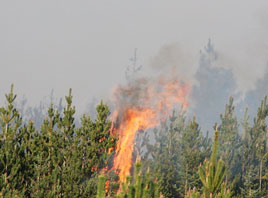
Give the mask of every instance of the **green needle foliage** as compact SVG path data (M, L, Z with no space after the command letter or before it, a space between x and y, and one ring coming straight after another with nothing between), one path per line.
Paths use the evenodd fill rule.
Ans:
M224 163L221 159L217 161L218 143L218 132L216 128L215 134L213 148L210 160L205 160L203 166L200 166L199 171L199 175L201 180L203 184L203 193L205 198L214 197L216 196L221 189L221 185L223 181L225 174L225 170Z
M234 110L233 99L234 98L230 97L229 102L226 106L224 114L220 116L221 120L221 124L219 127L219 154L224 162L225 168L226 166L226 171L225 182L229 184L229 186L234 193L236 194L240 194L240 191L239 186L241 183L241 176L242 164L241 159L240 161L242 155L241 151L242 149L241 145L242 145L241 137L239 136L239 132L237 119L234 115Z
M194 187L199 188L203 185L202 184L199 178L198 170L200 162L204 161L205 157L207 157L207 152L206 148L203 147L203 138L198 124L196 121L195 116L187 125L184 130L182 130L179 145L180 143L180 148L181 154L179 163L181 164L180 174L182 183L180 186L180 193L184 195L186 194L186 193L189 189L193 189Z
M210 160L205 160L203 165L200 165L199 170L199 175L203 185L202 192L202 194L198 192L195 187L193 190L189 190L186 195L187 198L230 198L231 194L229 190L228 191L224 182L223 184L223 180L225 176L225 171L224 162L221 160L223 159L217 160L218 146L218 131L216 126L216 130L214 136L214 140L212 152Z
M157 178L160 192L164 197L169 198L176 197L180 196L180 190L182 191L181 196L183 196L184 192L184 185L185 183L180 174L184 175L185 171L183 171L180 161L181 154L180 149L180 138L181 132L185 127L185 115L181 114L177 116L174 112L173 115L168 122L162 123L160 129L155 130L156 144L151 147L152 154L153 158L151 164L152 169Z
M221 159L217 161L218 143L218 132L216 128L214 141L213 148L210 160L205 160L204 165L199 167L199 175L201 180L203 184L203 188L204 196L207 197L214 197L219 191L225 175L225 169L223 161Z
M1 197L52 197L91 197L96 195L97 177L101 169L107 166L109 158L112 154L109 150L115 147L116 137L111 137L109 131L111 123L108 119L109 113L108 106L102 103L97 107L97 120L91 121L90 117L83 116L81 127L75 127L74 120L75 109L72 105L72 94L70 88L69 95L65 98L67 103L62 115L51 105L39 131L37 131L32 120L28 124L22 125L23 121L14 105L16 96L13 92L13 86L12 84L10 93L6 95L7 107L0 107L0 122L1 126L0 141L0 170L1 174L0 179L0 193Z
M0 140L1 144L0 146L1 150L0 155L0 170L1 174L0 179L0 192L2 197L23 197L27 193L24 184L26 183L23 170L24 152L21 147L23 135L24 130L21 130L22 120L17 110L13 104L16 96L13 92L13 85L11 85L10 93L5 95L6 96L7 106L0 108L0 119L1 129Z
M121 184L121 186L117 194L112 196L105 196L107 189L105 189L105 182L106 180L104 176L99 176L98 181L98 183L97 198L111 197L116 198L160 198L160 195L157 183L150 173L149 171L144 175L141 170L142 166L140 162L135 163L134 172L134 176L133 178L129 177L127 177L126 182Z
M9 93L5 95L6 105L0 107L0 197L39 198L39 197L58 198L70 197L79 198L97 197L124 198L180 198L184 197L191 198L227 198L231 197L242 198L259 198L268 196L268 151L267 122L268 110L267 97L262 101L255 117L251 123L247 108L241 125L235 115L233 98L231 97L225 108L225 112L220 116L221 121L218 130L215 131L214 142L211 149L211 139L208 135L204 136L195 117L187 122L184 114L173 115L167 120L161 122L159 127L151 130L145 131L146 135L139 136L141 144L134 145L142 161L134 165L133 175L128 177L125 183L120 184L116 173L107 171L114 154L117 138L110 133L112 123L109 119L110 112L108 106L101 101L96 108L96 120L83 114L80 124L75 125L75 108L72 102L73 98L71 89L65 98L66 106L59 111L53 103L49 107L46 116L42 121L41 127L31 120L25 121L15 106L16 95L14 94L12 85Z

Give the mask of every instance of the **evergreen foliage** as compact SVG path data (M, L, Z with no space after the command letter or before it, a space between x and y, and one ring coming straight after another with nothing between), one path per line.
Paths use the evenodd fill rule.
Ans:
M119 198L160 198L160 195L157 183L148 170L144 176L142 173L142 166L140 162L135 163L134 172L134 178L128 177L125 183L122 183L120 189L119 189L117 194L111 196L107 195L108 197ZM101 198L105 197L106 192L105 185L105 177L103 176L99 176L97 198Z
M209 161L207 160L204 161L204 165L199 167L199 175L201 180L203 184L203 194L204 198L215 197L220 194L220 196L223 196L222 191L225 192L223 188L220 186L224 186L224 184L222 185L223 180L225 176L225 168L224 163L222 159L218 160L217 161L218 145L218 132L216 128L212 153Z
M34 127L34 123L31 121L26 125L22 125L22 119L14 105L14 101L16 96L13 92L13 86L12 84L10 93L6 95L7 107L0 108L0 121L1 125L0 142L0 169L1 173L0 182L0 192L2 197L87 197L91 197L96 195L97 177L101 169L107 166L109 158L113 153L109 151L115 147L116 137L111 137L109 131L111 123L108 119L109 113L109 107L101 102L97 107L97 120L91 121L90 117L83 116L81 128L75 127L74 120L75 109L72 105L72 94L70 88L69 95L65 98L67 104L63 111L63 115L51 105L39 131Z
M225 111L223 115L220 115L221 121L221 123L219 127L219 147L220 145L219 152L219 156L221 156L226 168L226 171L225 182L228 183L232 191L236 194L240 194L239 183L241 183L241 170L242 164L240 159L241 157L241 138L239 134L237 118L234 115L234 110L233 99L234 98L230 97L229 102L230 103L226 105Z
M180 192L179 193L180 182L184 184L185 183L179 180L180 176L180 170L181 166L178 162L180 157L180 133L184 128L185 123L185 119L184 115L175 116L174 114L170 119L170 123L168 127L167 122L162 124L161 129L155 131L157 144L153 147L154 151L153 155L152 166L158 180L159 185L159 189L162 195L167 198L178 197ZM184 194L182 192L181 196Z
M181 167L180 171L181 173L181 182L185 182L180 186L184 188L180 190L181 194L183 193L185 195L188 190L194 188L194 187L199 188L201 187L201 182L199 178L198 171L198 169L200 162L204 161L204 160L208 153L202 144L203 142L203 137L200 130L198 123L196 121L195 116L188 124L182 132L179 144L180 144L180 151L181 155L180 159Z
M21 146L23 139L23 135L24 130L21 130L22 119L13 104L16 96L13 92L13 85L11 85L11 89L9 94L6 94L7 107L0 108L0 120L2 132L0 135L1 148L0 157L0 167L1 175L0 182L1 196L6 197L23 197L27 193L24 185L27 181L25 177L23 169L24 167L24 157L25 155L23 149Z
M263 197L267 196L267 180L265 176L267 169L268 165L267 158L267 127L266 120L268 113L267 97L265 97L258 109L257 115L254 119L253 126L251 127L248 122L247 109L246 111L243 123L244 132L243 141L243 155L244 153L242 170L243 172L243 185L239 188L241 188L241 192L244 197Z
M267 123L268 110L267 97L262 101L252 124L247 109L240 125L235 115L234 99L230 98L224 112L220 117L221 121L215 133L213 146L208 134L204 136L194 116L191 120L186 120L185 113L173 114L169 119L160 123L160 127L150 130L141 132L140 145L135 145L136 153L142 159L134 165L133 177L129 176L125 183L120 184L116 173L107 171L113 156L117 138L110 133L112 123L109 119L110 112L108 106L101 101L96 108L96 117L93 121L90 116L83 115L81 119L81 125L77 125L75 121L75 108L72 102L72 89L65 98L66 104L62 110L57 109L52 103L48 109L47 114L40 127L32 120L25 121L15 106L16 95L14 94L12 85L10 91L6 96L6 105L0 108L0 196L9 198L18 197L34 198L41 197L77 197L81 198L96 197L101 198L105 197L116 198L171 198L175 197L200 198L225 198L234 197L259 198L268 196L268 172Z
M188 190L194 187L199 187L202 185L198 174L198 169L199 165L204 159L210 155L210 138L207 136L203 137L198 124L196 121L195 117L186 124L184 113L176 115L175 111L167 124L168 122L163 123L160 130L155 130L156 140L156 145L150 150L153 156L152 165L154 171L157 176L160 190L164 197L170 198L177 197L184 197L184 196Z
M224 182L223 184L223 180L225 176L225 170L224 162L221 160L223 159L217 160L218 146L218 131L216 126L213 148L210 160L205 160L203 165L204 166L200 165L199 170L199 175L200 179L202 182L203 186L202 190L202 194L201 194L195 190L197 189L189 190L185 197L193 198L197 197L208 198L230 198L231 196L230 190L227 190L227 189Z

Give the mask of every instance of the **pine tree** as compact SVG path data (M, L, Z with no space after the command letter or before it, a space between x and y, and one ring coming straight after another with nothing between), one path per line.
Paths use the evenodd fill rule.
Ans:
M230 97L229 102L226 106L224 114L220 116L221 120L221 124L219 127L219 139L220 145L219 150L219 154L222 158L224 162L226 169L226 171L225 182L229 184L232 190L236 194L240 194L240 188L238 187L241 180L241 172L242 164L240 159L242 154L241 152L242 148L241 138L238 132L238 124L237 119L234 115L234 110L233 99L234 98Z
M195 116L188 124L185 128L181 133L180 140L180 159L179 163L181 164L180 169L181 177L177 179L181 181L180 189L180 193L182 194L186 194L186 193L189 189L193 189L194 187L199 188L200 188L202 184L199 178L198 172L198 168L201 162L203 162L208 153L207 148L204 148L202 144L204 143L203 140L204 139L201 133L199 126L196 121Z
M210 159L211 160L205 160L203 164L199 166L199 175L203 185L202 192L202 193L198 192L198 191L195 187L191 190L192 189L188 190L185 196L187 198L230 198L231 196L230 190L226 189L226 185L223 181L225 176L225 171L224 162L221 160L223 159L217 160L218 148L218 142L219 144L217 125L216 126L216 130L214 136L214 140L212 152Z
M262 102L261 105L258 110L257 118L254 119L254 123L253 130L257 137L256 142L256 156L259 162L259 189L261 193L262 191L262 180L264 173L263 166L267 161L267 125L265 121L265 120L268 115L268 110L267 99L267 95ZM267 193L266 191L265 195Z
M25 180L24 163L24 152L21 146L23 139L24 132L25 131L21 130L22 119L13 104L17 96L13 92L13 85L11 85L11 89L9 94L6 94L7 107L0 108L0 122L1 126L0 141L0 170L1 174L0 181L0 192L2 197L12 198L13 197L24 197L26 190L25 185Z
M254 119L253 125L251 128L245 120L244 124L244 128L243 149L245 163L243 169L243 189L247 188L251 191L242 190L245 197L251 197L254 193L258 197L267 196L267 189L262 188L267 185L267 181L264 185L263 181L265 170L268 166L267 155L267 127L266 120L268 113L267 97L265 97L258 109L257 115Z
M214 197L218 192L223 181L225 174L225 170L224 163L221 159L217 162L218 142L218 132L216 128L213 149L210 160L205 160L204 165L199 167L199 175L204 187L203 190L205 197Z
M170 120L169 126L167 122L163 123L159 131L156 130L156 144L153 149L154 149L153 156L153 160L152 164L154 172L158 180L159 188L162 195L167 198L179 197L183 197L184 193L179 194L179 190L180 180L181 176L180 175L181 164L179 163L180 159L180 135L181 131L185 129L185 118L183 114L176 117L174 113Z
M134 173L133 177L128 176L126 180L126 182L122 183L118 193L115 195L110 197L123 198L160 198L160 195L158 186L157 182L148 170L146 174L142 174L142 165L139 161L135 163L134 169ZM100 186L100 189L98 189L98 193L96 194L104 196L103 195L105 194L104 181L100 180L104 178L99 178L98 186Z
M111 121L109 121L108 117L110 114L109 107L102 102L96 107L97 113L97 117L95 121L92 121L91 118L84 115L81 120L82 125L77 132L78 147L77 148L79 153L81 164L82 170L83 170L81 183L84 193L90 196L96 195L96 191L97 183L98 176L101 170L108 168L108 162L113 153L112 151L115 147L116 137L112 136L110 132L111 125Z
M242 125L244 130L243 137L243 164L242 168L243 174L242 180L243 184L240 186L243 197L260 197L267 196L267 181L265 178L265 172L268 166L267 155L267 127L266 120L268 113L268 106L266 102L267 98L266 96L258 109L257 115L254 119L253 126L251 127L248 121L249 117L247 114L247 108L246 110L244 118Z
M36 162L34 158L37 144L36 146L35 142L37 135L36 130L34 126L34 124L30 119L29 123L21 128L22 132L22 139L21 148L24 152L24 158L22 162L24 173L24 178L23 176L24 181L25 193L25 197L30 197L32 193L31 192L33 183L32 182L34 175L34 164L36 164Z
M214 139L213 148L210 160L205 160L203 166L200 165L199 170L199 175L203 185L203 187L202 191L203 191L202 195L194 188L193 190L189 190L186 195L186 197L191 198L201 198L199 197L206 198L230 198L231 196L230 191L226 189L225 183L223 183L223 181L225 174L225 169L224 164L222 160L217 160L218 146L218 136L217 125L216 128Z
M61 134L62 139L59 152L62 154L63 158L61 163L62 165L61 180L62 196L65 197L69 196L72 197L81 197L80 184L83 177L83 172L81 169L81 159L79 154L78 145L78 141L75 135L75 126L74 121L75 107L72 106L72 89L69 90L69 95L65 97L66 102L66 106L63 111L63 117L60 116L57 123L58 133Z
M34 172L32 192L32 197L62 197L62 169L63 155L60 150L62 142L62 136L57 132L56 127L59 119L59 115L54 109L52 104L48 110L48 116L44 121L39 134L36 138L35 143L36 147L34 158L35 163L34 166Z
M259 184L255 181L258 176L258 168L256 158L256 150L254 140L253 142L254 134L252 128L249 123L249 121L248 108L246 108L244 116L242 123L243 131L242 141L243 145L242 149L243 153L242 158L242 184L240 187L241 191L241 195L246 198L260 197L260 193L258 188Z

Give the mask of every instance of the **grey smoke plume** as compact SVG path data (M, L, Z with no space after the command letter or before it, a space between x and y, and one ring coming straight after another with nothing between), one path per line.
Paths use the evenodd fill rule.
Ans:
M208 43L198 56L186 50L181 46L177 44L166 45L161 48L155 57L151 60L151 66L153 70L161 73L165 73L175 68L181 77L192 83L192 90L190 96L190 107L188 111L190 115L195 114L203 129L208 130L212 129L214 124L219 121L219 115L224 112L225 104L227 103L230 96L234 96L236 101L238 117L242 117L245 106L249 106L251 111L256 111L257 107L264 95L268 94L267 81L268 74L267 71L267 62L268 54L265 46L265 41L261 42L262 37L249 42L248 39L244 38L246 42L242 45L234 44L234 46L225 49L221 46L214 47L210 39Z
M161 47L158 52L151 60L151 67L153 70L153 74L154 72L159 73L167 73L172 71L178 72L179 76L191 82L191 84L195 84L195 78L194 76L198 67L198 60L199 54L193 51L192 51L185 46L176 43L174 44L167 44Z
M268 17L267 12L267 8L258 13L254 26L248 28L248 31L242 33L237 38L225 43L225 45L217 45L216 49L218 56L217 60L215 60L214 65L217 67L221 67L232 70L234 78L236 82L236 92L241 94L242 98L246 97L247 92L251 91L255 89L258 81L264 78L266 72L268 60L268 41L267 37L268 33L268 28L267 21Z
M167 73L175 70L180 77L191 83L190 104L187 110L189 116L195 115L204 130L211 129L217 120L214 115L219 115L224 109L225 104L228 100L228 97L234 93L235 89L235 84L232 71L227 69L216 67L212 64L217 60L218 56L210 40L207 45L201 52L196 54L196 55L188 50L185 51L183 47L178 44L164 45L158 52L151 62L151 66L154 72Z

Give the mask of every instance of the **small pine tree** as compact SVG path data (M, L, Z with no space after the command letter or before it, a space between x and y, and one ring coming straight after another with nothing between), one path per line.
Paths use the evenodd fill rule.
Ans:
M193 189L194 187L199 188L203 185L202 184L199 178L198 171L199 164L204 160L208 152L207 152L206 148L203 147L202 142L203 144L203 139L199 126L196 121L195 116L188 124L185 128L181 133L180 140L180 159L179 163L181 164L180 173L181 177L177 179L180 180L182 184L179 189L181 194L186 194L186 193L189 189Z
M265 97L258 109L257 115L254 119L253 125L251 128L248 123L248 117L245 117L243 124L244 129L243 142L243 169L242 167L243 173L243 184L242 189L248 188L251 191L242 190L244 197L251 197L254 193L258 197L263 197L267 196L267 191L264 187L268 184L263 182L263 178L265 173L265 168L266 170L268 166L267 151L267 128L266 119L268 115L267 97Z
M96 107L97 113L97 117L95 121L92 121L90 117L85 115L84 114L81 120L81 127L76 131L77 133L76 140L77 138L77 151L79 154L79 161L81 162L82 172L82 178L80 182L80 186L82 186L84 193L90 196L96 195L96 191L98 176L101 170L108 168L108 162L113 153L112 150L115 148L116 138L110 134L111 122L108 118L110 114L109 107L102 102ZM112 182L111 185L115 185Z
M114 196L117 198L160 198L159 188L158 187L157 183L150 173L149 171L145 174L146 175L142 174L142 166L140 162L135 163L134 171L134 175L132 179L129 175L129 177L127 177L126 182L121 184L120 191L117 195Z
M265 193L267 196L267 192L263 192L262 192L262 180L264 173L263 165L267 162L267 137L267 125L265 121L265 120L268 115L268 108L267 101L267 97L266 95L264 99L261 103L261 105L258 109L257 118L254 119L254 124L253 129L256 134L257 138L256 139L256 156L259 162L259 189L260 191L263 195L261 196L265 196L264 195L263 193Z
M62 196L62 168L63 156L60 150L62 142L62 136L57 132L56 127L59 118L59 114L55 111L52 104L48 110L48 115L42 124L40 132L36 138L34 144L35 144L34 159L35 164L34 165L34 175L32 183L32 190L31 197L58 197Z
M16 197L24 197L27 190L24 185L27 171L24 171L24 152L21 146L23 143L23 136L25 132L24 130L21 130L22 119L19 114L18 110L14 107L14 103L16 96L13 92L13 85L11 85L10 93L5 95L7 103L7 107L0 107L0 122L1 126L0 141L0 170L1 174L0 179L0 190L1 196L9 198Z
M181 168L180 159L181 152L180 149L180 136L181 132L185 129L185 118L183 114L176 116L173 112L173 116L170 119L170 125L166 122L162 124L160 130L156 131L156 140L157 142L154 147L152 167L158 180L159 188L162 195L167 198L179 197L183 197L184 191L180 194L179 187L182 183L184 186L184 181L181 180L182 176L180 175L182 167Z
M22 139L21 148L24 152L24 158L22 164L23 164L24 176L25 198L26 197L30 197L32 193L31 194L31 189L33 184L32 182L34 175L34 166L36 163L34 157L36 153L36 149L37 145L35 143L37 135L36 130L34 126L34 124L30 119L29 123L21 128L22 132Z
M199 171L199 175L201 180L203 184L203 198L209 198L213 197L224 198L228 198L231 196L229 190L226 190L225 185L223 182L223 180L225 176L225 170L224 163L221 159L217 161L218 143L218 131L216 126L213 148L210 160L205 160L205 161L202 167L200 164Z
M237 119L234 115L234 112L233 97L230 97L229 102L226 106L224 114L220 116L221 120L221 123L219 127L219 154L224 162L226 169L226 171L225 182L229 184L231 189L236 194L240 194L240 190L239 185L241 178L241 174L242 164L240 159L242 154L242 144L240 136L238 132L238 124Z
M58 132L61 136L60 149L59 151L62 155L62 165L63 171L61 172L62 194L63 197L77 197L82 196L80 188L80 182L83 177L83 173L81 169L81 158L79 154L77 137L76 139L75 134L75 127L74 120L75 108L72 104L72 89L69 90L69 95L65 97L66 102L67 104L63 111L63 117L59 117L57 124Z

